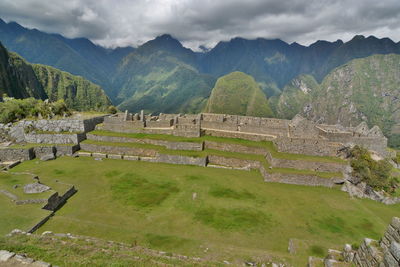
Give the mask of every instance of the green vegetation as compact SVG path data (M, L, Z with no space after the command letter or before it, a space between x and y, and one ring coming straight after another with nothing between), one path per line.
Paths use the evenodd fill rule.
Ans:
M205 112L214 113L220 113L242 115L264 117L272 117L272 113L265 95L254 79L254 78L241 72L233 72L218 79L212 91L205 108Z
M394 193L399 186L399 181L395 178L391 176L392 165L386 159L377 161L373 160L368 150L359 146L355 146L350 152L351 158L352 156L351 164L353 171L352 175L356 178L370 186L376 190L383 190L389 193Z
M150 207L159 205L171 194L179 192L179 189L171 183L154 183L150 182L144 178L139 177L133 173L127 173L119 179L115 181L111 187L111 189L114 198L120 200L126 205L134 205L140 207Z
M69 108L77 110L94 110L105 111L111 103L109 99L100 86L90 82L82 77L73 75L45 65L33 64L28 63L16 53L10 53L0 44L0 75L2 78L0 82L0 95L6 94L11 97L14 97L19 99L32 97L36 99L49 100L55 103L59 100L64 100L65 104L59 106L55 105L53 112L55 113L60 112L56 109L62 108L66 105Z
M46 102L32 98L23 99L23 100L4 97L4 102L0 102L0 123L7 123L12 122L23 119L28 117L32 117L36 118L41 115L44 118L51 118L55 116L69 116L71 113L63 100L59 100L55 102Z
M355 59L331 71L323 80L317 89L313 90L309 97L310 109L299 109L308 117L329 124L335 124L339 122L345 126L354 126L365 120L370 128L376 125L380 127L382 131L389 139L389 145L395 148L400 146L399 130L397 125L400 117L400 104L397 100L400 96L400 92L397 87L400 82L400 55L390 54L388 55L375 55L365 58ZM285 101L283 94L282 101Z
M80 267L91 266L96 266L100 267L107 266L133 266L137 267L154 266L185 266L189 267L196 266L222 266L214 262L206 261L199 261L189 258L185 259L171 258L172 254L164 255L158 254L157 251L152 251L134 244L130 245L122 245L119 243L112 243L104 240L82 237L75 239L53 236L38 236L17 235L12 237L0 237L0 248L24 254L37 260L44 260L58 266L76 266ZM163 247L170 245L174 247L185 244L185 240L170 236L148 235L149 242L156 248L158 244Z
M84 235L160 249L165 251L203 257L213 261L227 260L235 264L240 264L249 257L257 259L283 258L293 265L305 265L310 254L311 246L316 245L326 248L341 248L342 244L359 242L366 236L377 239L381 236L391 218L400 212L399 205L386 205L366 199L351 199L347 193L328 188L300 186L264 182L258 171L242 171L167 164L106 159L102 161L96 161L91 158L65 158L44 162L38 160L26 161L11 170L14 172L28 172L37 174L43 183L55 187L55 180L74 185L78 191L38 232L49 231ZM11 238L0 246L12 249L17 252L25 251L42 259L62 266L65 253L71 253L73 262L85 256L90 261L96 262L92 257L91 246L86 245L81 254L68 250L64 253L57 253L64 245L51 248L46 241L41 244L35 241L17 242L13 245ZM302 240L306 244L293 255L287 253L288 239ZM152 202L146 195L147 190L153 194L162 194L163 200ZM14 228L13 224L4 224L3 232L8 232ZM19 215L13 211L5 215L10 220ZM123 187L114 187L122 181ZM139 197L133 197L135 193L141 192ZM122 193L119 197L115 194L118 190ZM141 205L150 201L151 205ZM1 212L0 221L4 220ZM193 193L198 195L193 199Z

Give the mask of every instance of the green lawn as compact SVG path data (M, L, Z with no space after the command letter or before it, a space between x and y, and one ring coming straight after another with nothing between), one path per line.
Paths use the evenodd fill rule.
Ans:
M111 160L96 161L92 158L73 158L66 157L51 161L43 162L35 160L24 162L11 171L28 171L38 174L44 184L52 184L57 180L75 185L78 191L39 231L67 232L142 245L166 251L203 257L210 260L227 261L241 263L245 260L266 260L272 258L280 258L298 266L304 266L309 255L319 255L328 248L340 248L346 243L360 243L363 237L380 238L391 218L400 213L400 205L388 206L369 200L351 199L348 194L335 189L268 183L264 182L258 171L242 171L133 161ZM294 239L299 245L298 253L294 255L287 254L288 239ZM193 193L197 193L197 198L193 200ZM6 215L13 218L14 212Z
M196 138L191 138L160 134L131 133L121 133L109 131L100 130L97 130L90 132L91 134L107 136L113 136L143 139L150 139L171 141L180 142L193 142L212 141L224 143L237 144L252 147L262 147L269 151L274 157L279 158L283 158L297 160L321 161L326 162L334 162L338 163L347 164L347 161L336 157L326 157L306 155L295 154L278 152L274 144L270 141L263 141L259 142L236 138L227 138L211 136L204 136Z
M20 229L24 231L28 230L38 223L41 219L50 214L50 212L42 209L43 204L16 205L7 197L0 193L0 236L4 236L14 229Z

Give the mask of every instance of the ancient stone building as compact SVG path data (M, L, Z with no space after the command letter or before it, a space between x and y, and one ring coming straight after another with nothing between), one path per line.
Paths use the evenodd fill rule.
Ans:
M215 136L247 139L257 141L273 141L280 152L284 152L302 154L322 156L336 156L339 150L346 146L361 145L383 156L388 156L387 148L387 140L377 125L370 129L365 122L356 127L344 127L340 125L332 125L316 124L298 115L291 120L233 115L204 113L192 115L172 114L161 114L157 116L146 115L142 112L138 114L130 114L126 112L105 118L101 129L119 132L144 133L167 134L189 137L198 137L205 134Z

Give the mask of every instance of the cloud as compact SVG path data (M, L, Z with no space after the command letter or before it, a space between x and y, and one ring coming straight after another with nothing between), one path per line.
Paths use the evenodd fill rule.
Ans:
M136 46L163 33L170 33L189 47L196 49L201 45L212 47L219 41L239 36L246 38L279 38L285 41L309 44L320 39L333 41L337 39L347 40L356 34L373 35L380 37L388 37L396 41L400 41L400 0L394 0L301 0L201 0L72 0L68 1L52 0L1 0L0 5L0 17L8 21L13 20L27 27L36 28L48 32L60 33L68 37L86 37L99 44L112 47L130 45Z

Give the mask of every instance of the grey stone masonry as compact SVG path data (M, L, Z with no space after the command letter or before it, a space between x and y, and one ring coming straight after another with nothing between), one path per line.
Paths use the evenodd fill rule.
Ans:
M195 114L161 114L158 116L145 116L142 111L140 116L127 116L121 113L106 118L102 127L104 129L119 132L144 133L170 134L172 135L190 137L197 137L205 134L215 136L246 139L256 141L273 141L278 148L278 151L283 152L322 156L337 156L337 151L346 146L361 145L384 156L389 156L386 149L387 143L387 138L385 138L377 125L370 129L365 124L358 127L345 127L338 125L324 125L315 123L297 115L291 120L287 120L223 114L211 114L207 113Z

